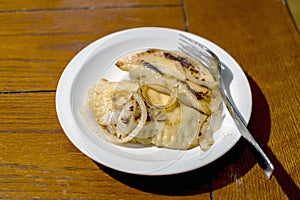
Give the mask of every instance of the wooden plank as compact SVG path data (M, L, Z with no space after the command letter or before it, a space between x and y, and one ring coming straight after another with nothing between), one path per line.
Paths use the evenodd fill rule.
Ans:
M56 115L54 105L54 93L25 93L21 94L0 94L1 119L0 136L0 198L43 198L85 198L124 199L135 197L135 199L152 199L156 197L165 197L162 199L184 199L183 194L188 199L208 199L210 194L209 189L210 177L209 168L206 168L185 174L178 175L174 176L150 177L131 175L112 170L94 162L77 150L73 144L66 137L60 127Z
M63 135L56 134L50 137L44 134L17 135L15 134L0 134L0 141L4 140L0 148L4 149L1 154L1 158L5 158L5 163L0 164L0 178L5 181L1 181L0 198L40 198L44 199L49 198L62 199L72 198L95 199L130 199L133 197L136 199L151 199L155 198L168 199L209 199L209 193L200 192L201 195L195 195L194 191L199 191L199 184L195 185L181 181L189 181L182 176L176 178L147 177L135 176L113 171L101 166L99 167L89 159L73 148ZM194 190L190 193L182 190L192 190L186 186L193 186ZM188 178L198 178L192 176Z
M0 55L1 72L0 81L0 91L3 92L15 91L48 90L55 90L60 76L66 66L75 54L87 45L102 36L101 34L88 34L84 35L65 35L49 36L45 35L37 36L18 36L0 37L1 44L0 42L2 56Z
M0 165L0 175L1 179L0 198L47 198L122 199L126 198L145 199L161 198L163 194L164 199L181 199L184 194L189 199L209 199L209 180L201 175L202 180L190 183L189 179L198 173L187 175L188 179L184 179L185 175L169 178L148 178L123 174L96 164L77 150L68 140L61 130L55 113L54 92L59 76L67 63L79 50L92 41L106 34L125 28L156 25L180 29L184 29L182 9L175 6L157 6L151 8L133 8L111 9L107 8L95 11L67 11L62 13L43 10L41 14L35 11L20 12L25 14L2 12L1 17L7 21L3 24L0 38L1 42L1 87L0 102L1 110L0 117L2 122L0 130L0 160L4 160ZM105 20L100 17L95 20L94 15L102 15ZM87 16L89 18L73 17L76 15ZM58 16L55 22L51 22L54 16ZM93 25L84 25L94 20ZM69 22L62 22L70 16ZM107 13L111 18L105 18ZM77 24L78 29L73 31ZM200 197L194 194L201 194ZM89 12L94 14L89 16ZM40 20L45 20L41 24Z
M90 198L115 198L125 196L127 192L134 192L135 190L115 180L103 172L87 157L78 152L69 142L64 135L60 134L51 135L43 134L15 134L5 133L0 135L1 147L1 158L5 159L5 163L1 163L0 168L1 185L0 190L0 197L3 198Z
M299 155L295 149L299 148L299 106L300 102L296 94L300 91L298 67L300 60L300 43L299 36L287 9L281 1L268 0L264 1L233 1L229 0L221 1L192 1L186 0L186 6L189 31L202 36L216 43L230 53L241 65L248 76L253 95L253 109L249 127L254 136L275 165L275 173L271 181L266 180L261 170L252 156L242 144L241 149L245 155L239 155L239 159L231 163L218 173L212 182L213 193L214 199L238 199L242 198L249 199L296 199L299 195L299 170L295 163L299 163Z
M59 78L64 68L76 53L93 41L107 34L124 29L145 26L158 26L174 28L184 30L184 23L182 9L179 7L164 7L156 8L139 8L111 9L83 10L61 11L55 11L55 14L51 11L20 13L0 13L0 16L3 20L0 26L1 31L0 36L0 62L1 66L0 87L0 91L48 90L55 90Z
M41 35L76 34L99 33L105 33L122 29L140 26L162 26L178 28L183 28L184 23L182 9L180 6L172 7L165 6L167 7L154 7L132 8L124 8L120 9L116 8L85 10L61 10L53 11L49 10L37 12L0 13L0 17L2 20L0 26L1 31L0 36L17 35Z
M0 94L0 105L1 109L0 118L1 120L0 133L40 133L49 133L53 134L62 132L57 117L55 107L55 92L48 93L40 92L42 93L6 94Z
M0 3L0 11L4 12L17 10L24 11L30 10L55 9L88 9L113 7L146 6L164 6L177 5L181 5L181 0L159 0L161 1L145 0L134 1L128 0L109 0L111 1L103 0L88 0L90 1L82 0L70 0L58 1L60 0L46 1L33 0L27 1L20 0L8 1L2 0Z
M60 1L0 1L0 64L1 68L0 87L0 198L7 199L24 199L28 198L59 199L212 199L296 199L300 196L299 189L299 134L300 104L298 94L300 89L298 67L300 51L299 36L286 8L282 1L267 0L263 1L255 0L251 1L231 0L217 1L173 0L152 1L148 0L132 1L127 0L99 1L68 0ZM147 177L124 174L97 164L77 150L64 134L58 122L55 111L55 88L60 75L69 60L80 50L93 41L109 33L126 28L145 26L163 26L184 30L187 24L189 31L205 37L220 45L238 61L248 76L253 96L253 111L249 126L250 130L275 165L274 177L270 181L266 180L260 168L244 142L240 141L232 150L215 162L199 170L179 175L162 177ZM183 9L187 13L185 24Z

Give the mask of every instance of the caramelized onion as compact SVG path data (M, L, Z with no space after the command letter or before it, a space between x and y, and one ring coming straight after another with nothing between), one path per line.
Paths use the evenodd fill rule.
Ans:
M88 124L92 131L93 131L103 138L107 141L112 143L119 144L128 142L137 135L138 135L141 129L143 128L147 118L147 112L146 107L143 100L142 99L137 93L133 93L132 96L139 106L141 114L140 115L139 121L134 129L128 133L125 137L120 138L114 134L116 133L114 132L118 131L116 126L112 124L107 125L107 129L103 128L101 129L99 126L95 125L96 121L91 118L91 109L87 107L81 109L81 113L84 118L84 119Z
M141 92L142 96L147 104L152 107L154 107L158 109L170 109L176 105L177 99L175 94L167 88L155 83L147 83L145 80L141 82ZM166 98L166 100L163 99Z
M158 85L160 85L164 88L168 88L171 92L171 93L175 94L179 101L187 106L197 110L199 111L199 103L196 97L194 92L185 81L180 80L172 76L162 73L159 69L152 65L141 65L143 66L133 68L129 73L130 73L130 77L134 79L139 79L141 83L154 83Z

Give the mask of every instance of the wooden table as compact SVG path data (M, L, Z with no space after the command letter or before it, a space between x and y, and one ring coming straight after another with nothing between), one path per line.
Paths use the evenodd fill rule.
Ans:
M300 84L299 68L300 64L300 41L298 32L286 5L281 0L253 0L249 1L235 0L163 0L159 1L147 0L132 1L128 0L65 0L43 1L1 0L0 5L0 125L0 198L11 199L173 199L300 199L300 158L299 154ZM274 176L268 181L243 140L239 141L229 152L216 161L200 169L187 173L164 177L150 177L130 175L107 168L94 162L78 150L68 139L62 130L56 115L55 104L56 87L61 74L72 57L91 42L113 32L129 28L146 26L169 27L197 34L214 42L231 54L241 66L248 77L253 97L253 111L248 127L275 166Z

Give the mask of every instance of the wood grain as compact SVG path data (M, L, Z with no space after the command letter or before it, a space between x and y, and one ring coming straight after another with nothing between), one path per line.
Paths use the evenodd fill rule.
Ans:
M178 28L183 25L183 15L181 6L164 6L162 7L147 7L137 8L133 7L119 8L114 8L86 10L42 10L38 12L18 12L0 13L0 18L3 20L0 26L1 30L0 35L4 36L33 35L65 35L99 33L104 33L106 34L118 30L138 26L166 26Z
M219 44L236 59L248 76L253 95L253 111L249 126L254 136L275 165L275 172L272 181L264 179L262 172L250 153L246 151L238 162L229 164L228 169L221 172L212 182L212 187L216 189L213 193L214 198L237 199L242 196L246 199L267 199L276 195L276 199L297 199L299 194L299 171L296 166L300 161L299 154L296 149L299 149L299 94L300 89L298 67L300 60L300 43L299 36L285 5L278 1L249 1L245 2L228 0L216 3L216 1L186 1L187 15L190 31L203 36ZM236 178L235 182L220 189L220 181L232 182L232 175ZM248 173L243 174L241 168L248 166ZM228 174L228 170L232 171L232 174Z
M174 7L168 7L126 8L120 9L116 8L89 10L68 10L12 13L0 13L0 17L3 21L0 26L0 49L4 50L0 54L1 73L0 82L0 91L55 90L59 78L63 70L67 64L77 52L92 42L107 34L124 29L145 26L158 26L174 28L184 30L184 23L182 9L181 7L176 6Z
M165 189L173 189L166 185L162 185L159 181L166 183L169 181L159 179L155 180L150 180L146 178L131 176L131 182L139 181L139 184L135 183L137 188L130 186L130 182L122 177L127 176L123 174L116 177L117 172L105 169L107 173L100 168L91 160L78 151L66 138L65 134L43 134L39 133L21 134L1 133L0 138L1 160L5 157L5 162L1 161L0 181L0 198L27 199L32 199L37 198L48 199L130 199L134 196L135 199L150 199L162 197L164 199L183 199L179 196L175 197L147 192L160 185L160 190ZM206 193L200 197L189 195L189 199L208 199L210 195ZM148 188L142 186L147 184ZM174 186L179 184L172 184Z
M299 34L287 7L279 0L252 1L232 0L219 1L215 0L163 0L159 1L147 0L98 0L23 1L19 0L9 1L0 0L0 179L0 199L7 199L213 199L300 199L299 151L300 113L299 83L300 43ZM56 87L60 76L67 64L79 51L92 42L110 33L124 29L145 26L158 26L186 30L206 38L219 45L235 58L247 75L253 97L252 115L248 127L275 166L275 172L271 180L266 180L253 155L243 140L239 141L233 148L218 160L198 170L178 175L153 177L131 175L116 171L96 163L83 154L72 144L64 133L56 116L55 103Z
M208 199L210 194L209 189L210 174L208 173L208 168L188 174L168 177L148 177L130 175L115 171L95 163L90 159L84 155L70 142L61 129L56 116L54 100L55 92L26 92L24 93L9 93L0 95L1 118L0 135L0 198L51 198L55 199L59 198L110 199L130 198L134 195L136 199L151 199L164 196L164 199L182 199L182 195L186 196L190 199ZM203 194L199 197L194 194ZM192 180L190 179L197 177L197 179Z
M143 7L164 6L174 6L181 5L182 1L180 0L162 0L158 1L148 0L141 0L137 1L127 0L109 0L111 1L103 0L63 0L43 1L35 0L27 1L17 0L13 1L9 1L1 0L0 3L0 12L10 12L18 10L21 11L33 11L47 9L69 9L67 10L74 9L92 9L118 7L122 8L131 7L137 7L145 6Z
M62 132L59 124L57 118L55 107L55 92L40 92L38 93L20 93L0 94L0 103L1 111L0 118L1 120L0 133L22 134L29 133L38 133L53 134Z

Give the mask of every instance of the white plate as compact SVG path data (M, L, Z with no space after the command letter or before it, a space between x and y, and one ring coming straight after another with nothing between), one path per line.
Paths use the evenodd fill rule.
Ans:
M218 46L207 40L198 36L185 32L171 29L150 27L152 28L143 28L131 29L111 34L96 41L85 48L73 58L64 71L58 84L56 96L56 107L59 120L64 131L73 144L82 152L89 157L97 162L114 169L128 173L146 175L163 175L174 174L189 171L204 166L220 157L233 147L239 139L240 135L233 123L226 110L225 111L226 116L220 130L214 134L215 143L207 152L202 151L197 147L186 151L144 146L119 146L107 142L90 131L81 118L80 113L80 109L84 104L88 88L101 77L105 77L111 80L120 80L125 74L119 70L114 65L115 61L127 53L140 49L148 48L177 49L178 45L179 37L185 36L206 46L218 56L223 64L227 67L224 74L233 100L247 123L251 115L252 99L250 87L246 77L239 65L231 56Z

